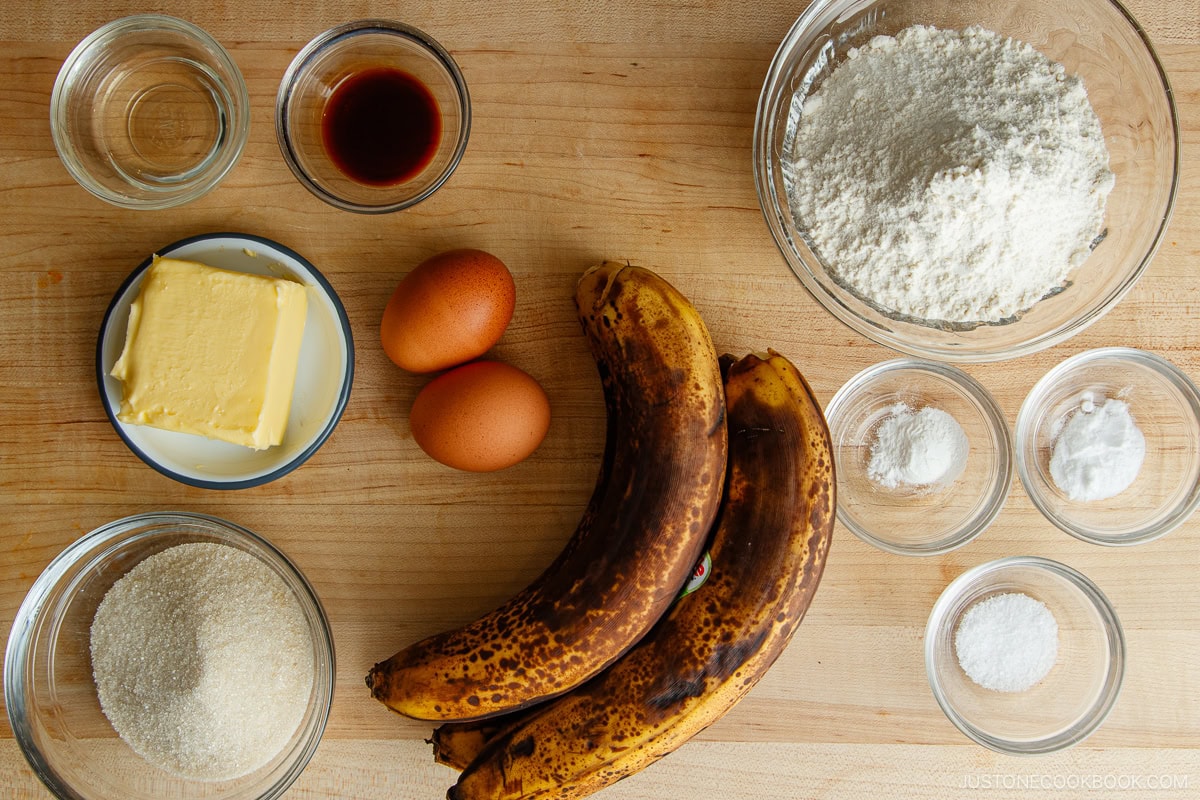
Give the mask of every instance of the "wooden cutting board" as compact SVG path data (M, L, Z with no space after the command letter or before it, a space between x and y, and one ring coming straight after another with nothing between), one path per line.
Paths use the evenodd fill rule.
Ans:
M771 56L804 3L636 2L539 4L525 0L389 4L340 0L291 8L264 0L167 2L160 9L200 24L228 47L247 79L252 102L251 138L241 161L216 192L178 210L139 213L110 207L82 191L61 167L50 138L47 104L59 64L78 40L105 21L146 9L126 2L33 0L0 14L0 404L0 632L4 637L34 577L75 537L117 517L150 510L185 509L223 516L270 537L304 568L330 613L337 644L337 690L326 738L287 798L437 798L454 775L431 761L426 726L391 715L369 697L362 680L369 666L408 642L486 612L525 584L553 558L573 529L597 473L605 425L599 383L574 316L571 287L584 268L601 259L627 259L659 271L694 299L721 351L780 350L801 366L823 404L858 370L895 355L834 321L789 273L762 220L751 176L751 139L756 100ZM1017 482L999 520L973 544L940 558L906 559L874 550L838 527L823 584L798 636L771 672L734 711L676 754L603 793L606 798L1074 797L1195 797L1200 778L1200 517L1157 542L1128 549L1102 549L1069 539L1040 517ZM357 368L351 400L333 437L303 468L267 486L230 493L188 488L151 470L125 449L98 403L93 363L96 334L109 300L128 272L155 249L189 235L228 229L269 237L301 252L329 277L352 320ZM926 684L921 643L929 607L948 582L970 566L1013 553L1063 560L1090 576L1112 600L1126 629L1129 662L1122 695L1111 717L1087 743L1059 755L1018 761L970 744L941 714ZM301 44L335 23L370 15L397 17L432 32L458 59L472 92L475 120L467 156L447 186L419 207L381 218L343 214L308 195L283 164L272 129L278 79ZM380 313L397 280L427 255L467 245L492 251L508 263L519 286L516 317L493 354L533 374L548 389L554 414L549 436L532 459L489 476L457 473L428 460L411 440L406 412L424 380L394 369L377 344ZM1182 187L1168 237L1141 282L1113 312L1066 344L1014 362L966 368L995 394L1011 425L1028 389L1056 362L1088 348L1120 343L1155 351L1200 378L1200 5L1195 1L1133 0L1129 6L1156 44L1173 83L1184 137ZM0 722L0 793L25 799L47 796Z

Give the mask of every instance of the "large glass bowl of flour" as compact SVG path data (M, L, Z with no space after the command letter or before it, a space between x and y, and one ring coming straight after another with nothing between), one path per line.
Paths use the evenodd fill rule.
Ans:
M757 110L754 140L755 181L763 213L782 255L807 289L829 312L865 336L902 352L950 362L996 361L1027 354L1062 342L1102 316L1128 292L1149 264L1163 238L1176 196L1180 158L1178 120L1167 77L1144 31L1124 8L1113 0L962 2L955 0L817 0L796 20L770 65Z
M330 713L334 681L334 646L328 620L315 591L293 562L266 539L232 522L205 515L179 512L149 512L109 522L75 540L50 562L34 582L14 620L5 656L4 697L14 736L34 773L54 797L75 800L263 800L283 796L315 753ZM114 678L144 704L142 712L122 701L133 718L119 736L100 687ZM119 597L105 626L120 646L101 659L96 647L100 608ZM183 774L166 754L192 756L204 769ZM280 607L292 609L293 618L280 617ZM291 635L284 635L279 622L287 622ZM119 663L99 666L116 655Z

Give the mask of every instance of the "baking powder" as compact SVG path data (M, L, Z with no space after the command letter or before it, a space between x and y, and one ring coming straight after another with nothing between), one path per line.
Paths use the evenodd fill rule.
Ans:
M871 481L885 488L931 486L952 483L965 467L969 450L967 437L958 422L944 410L929 406L914 410L901 402L891 407L877 428L874 442L871 447L867 473Z

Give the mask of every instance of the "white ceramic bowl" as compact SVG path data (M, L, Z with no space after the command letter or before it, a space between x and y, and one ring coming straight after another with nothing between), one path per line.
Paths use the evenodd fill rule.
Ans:
M144 274L152 262L152 255L139 265L117 291L104 318L97 347L97 379L105 411L118 434L135 454L161 473L186 484L211 489L236 489L260 485L282 477L308 460L327 439L340 419L350 395L354 368L353 342L347 314L330 283L314 266L294 251L262 237L231 233L215 233L188 238L158 250L157 255L193 260L215 267L250 273L280 276L299 281L310 289L308 310L288 424L282 444L260 451L199 436L122 423L117 417L122 395L122 383L109 374L124 346L130 304L137 297Z
M983 386L955 366L915 359L897 359L868 367L845 383L832 398L826 411L835 452L838 484L837 519L861 539L886 551L902 555L935 555L960 547L974 539L993 522L1005 503L1012 481L1011 437L1002 412ZM946 412L961 426L969 445L966 465L954 481L933 486L884 488L870 478L869 466L879 427L898 403L915 411L928 406Z
M1079 539L1102 545L1130 545L1150 541L1173 530L1189 518L1200 504L1200 392L1188 376L1160 356L1133 348L1113 347L1087 351L1066 360L1049 371L1033 388L1018 413L1016 431L1017 471L1031 501L1056 526ZM1136 479L1128 488L1107 500L1085 501L1071 499L1056 483L1049 468L1057 433L1087 398L1097 405L1108 398L1123 399L1145 440L1145 455Z
M1085 576L1066 565L1043 558L1019 556L999 559L969 569L948 585L934 605L927 623L924 648L928 679L935 698L949 719L969 738L996 751L1019 755L1043 754L1074 746L1095 731L1111 710L1119 694L1125 667L1125 640L1116 612L1102 592ZM1054 617L1058 627L1057 661L1043 679L1023 692L1000 692L977 686L960 666L955 649L955 637L964 612L977 602L995 595L1016 592L1042 602Z

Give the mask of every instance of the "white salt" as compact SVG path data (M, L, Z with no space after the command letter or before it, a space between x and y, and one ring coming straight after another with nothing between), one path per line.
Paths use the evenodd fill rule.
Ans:
M960 665L969 678L983 688L1003 692L1020 692L1031 688L1047 675L1056 662L1058 646L1058 627L1054 616L1043 603L1022 593L1004 593L989 597L972 605L963 615L955 636L955 650Z
M92 667L101 708L120 737L148 762L174 774L206 780L228 780L259 768L283 749L303 719L314 678L313 641L297 597L268 566L249 553L221 544L194 543L175 546L145 559L114 583L99 605L91 630Z

